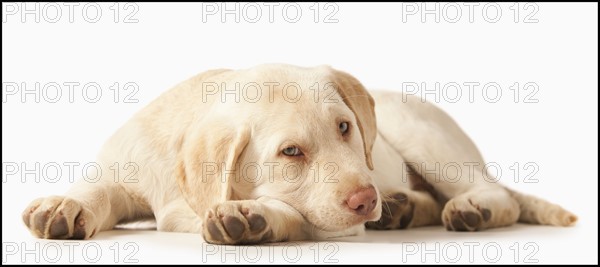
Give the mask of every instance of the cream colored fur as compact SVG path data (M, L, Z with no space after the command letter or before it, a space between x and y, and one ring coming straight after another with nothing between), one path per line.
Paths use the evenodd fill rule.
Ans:
M238 244L326 238L362 233L366 221L377 221L388 206L385 201L393 193L404 193L414 209L409 227L442 223L450 230L456 230L460 216L478 216L477 225L466 225L464 230L477 230L510 225L518 221L564 226L574 224L576 217L560 207L540 199L520 194L484 180L483 160L475 145L450 117L433 105L399 93L372 90L369 95L354 77L326 66L303 68L287 65L262 65L244 70L215 70L202 73L174 87L139 112L109 139L97 158L104 172L99 183L78 182L65 195L36 199L23 213L24 221L34 235L43 238L89 238L100 231L112 229L117 223L152 217L156 218L158 230L200 233L211 243ZM376 208L366 216L356 215L344 205L350 193L374 184L379 195ZM443 176L448 174L434 170L436 164L462 164L466 162L480 163L471 174L464 170L458 180ZM411 189L409 164L414 164L417 175L432 185L445 200L434 199L431 194ZM244 228L242 237L232 237L222 220L241 221ZM116 163L133 165L136 173L120 172L122 177L113 177L109 168ZM281 150L292 145L300 147L306 156L298 158L282 155ZM350 121L350 135L346 138L341 136L338 129L340 121Z

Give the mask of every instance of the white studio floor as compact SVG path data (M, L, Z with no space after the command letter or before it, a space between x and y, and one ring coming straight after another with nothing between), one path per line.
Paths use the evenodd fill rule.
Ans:
M397 264L416 263L590 263L598 261L598 245L597 232L585 230L598 225L587 225L581 222L577 225L569 228L524 225L520 224L510 227L472 233L449 232L441 227L429 227L406 230L390 231L367 231L365 235L340 238L317 242L312 241L277 243L255 246L218 246L205 243L200 234L158 232L153 230L114 230L97 234L94 239L87 241L38 240L30 236L24 227L13 231L3 231L10 240L3 238L3 263L162 263L166 264L181 263L195 264L206 263L238 263L242 264L263 263L389 263Z

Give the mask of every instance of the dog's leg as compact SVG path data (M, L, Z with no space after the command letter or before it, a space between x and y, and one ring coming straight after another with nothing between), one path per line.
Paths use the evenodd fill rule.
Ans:
M431 225L437 225L441 224L440 216L441 212L441 205L434 199L432 195L426 192L412 190L408 188L399 188L387 193L382 193L382 214L380 220L366 223L366 227L370 229L384 230L401 229Z
M111 181L101 180L95 183L82 180L75 184L64 196L54 196L39 198L33 201L25 210L22 215L22 219L33 235L41 238L54 239L86 239L90 238L100 231L112 229L118 222L152 215L148 206L138 199L134 199L125 189L122 185Z
M470 188L467 192L457 195L450 199L446 204L442 212L442 220L447 230L454 231L474 231L492 228L512 225L519 219L520 209L518 202L510 196L509 192L500 186L484 186Z
M419 179L428 182L420 186L429 188L428 191L436 195L436 200L444 206L441 215L442 222L447 229L452 231L474 231L511 225L517 222L520 212L519 204L504 187L497 183L483 170L476 168L455 168L454 173L447 168L437 168L436 163L443 162L443 166L458 166L458 163L447 161L442 157L438 157L439 161L435 161L437 154L432 154L430 159L422 161ZM409 174L413 187L416 175ZM414 172L411 167L409 173ZM474 162L466 162L470 164Z
M444 208L441 213L442 222L447 230L462 231L474 231L511 225L518 221L520 209L518 202L512 197L506 189L499 184L490 180L490 176L478 169L473 168L469 170L463 169L455 172L445 171L439 171L441 168L431 169L421 169L422 181L427 181L426 187L430 187L430 192L434 192L438 203L443 203ZM431 167L434 163L429 161L423 161ZM411 177L411 185L416 180ZM428 170L437 170L434 172Z
M375 94L378 130L382 141L389 145L397 154L401 155L407 165L418 174L440 194L445 199L449 199L441 213L443 223L449 230L464 231L470 231L509 225L517 221L520 211L519 205L504 188L490 178L485 171L485 163L476 146L452 118L435 106L429 103L423 103L419 98L393 93Z
M198 216L185 200L182 197L181 199L175 200L158 210L155 214L157 225L157 230L162 231L173 232L202 233L202 221L200 216Z
M217 244L251 244L269 242L274 242L307 239L308 235L305 230L305 221L301 214L289 205L280 201L266 197L262 197L257 200L249 200L229 201L216 205L209 210L204 217L203 222L203 236L207 242Z
M519 204L504 187L493 181L487 173L477 168L457 168L453 173L449 168L431 167L441 162L438 166L455 166L459 164L445 160L441 156L437 162L436 154L432 154L431 158L422 161L421 168L419 172L422 178L436 195L437 202L444 206L441 215L442 222L448 230L461 231L474 231L511 225L518 221L520 210Z

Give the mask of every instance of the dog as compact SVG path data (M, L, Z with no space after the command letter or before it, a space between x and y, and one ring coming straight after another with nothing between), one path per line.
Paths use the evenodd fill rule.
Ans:
M475 231L512 225L517 222L562 226L574 225L578 217L561 207L536 197L518 193L490 180L482 157L472 141L448 115L435 106L409 95L383 91L367 91L359 81L349 74L326 66L307 68L281 64L266 64L243 70L216 69L204 72L177 85L146 106L115 133L102 148L97 161L101 168L88 175L101 179L94 183L81 179L63 196L53 196L36 199L22 213L23 222L35 237L54 239L90 239L98 232L113 229L116 224L148 218L155 218L158 231L201 233L207 242L217 244L246 244L327 238L361 234L367 228L385 230L411 228L429 225L444 225L449 231ZM123 171L111 172L115 165Z

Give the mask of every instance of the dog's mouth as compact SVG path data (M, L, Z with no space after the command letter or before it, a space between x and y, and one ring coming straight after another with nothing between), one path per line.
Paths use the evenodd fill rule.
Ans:
M379 204L372 212L367 215L359 215L349 214L343 217L334 218L336 216L314 216L317 214L306 214L301 212L305 220L312 228L327 232L334 232L343 231L349 228L359 225L364 224L371 221L378 221L381 216L381 204Z
M352 216L355 218L353 222L354 222L352 226L360 224L362 224L373 221L378 221L380 218L382 213L381 210L381 204L379 204L373 211L366 216Z

